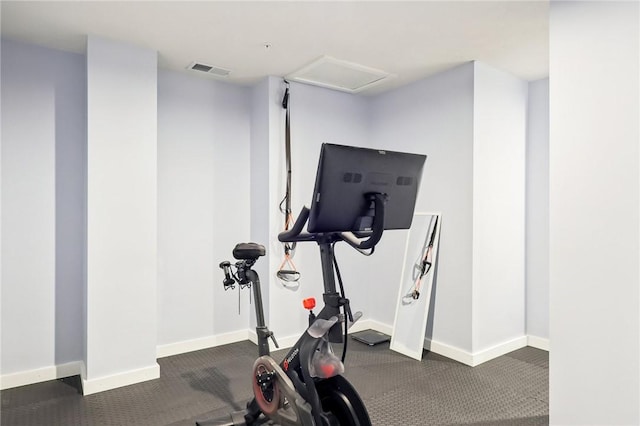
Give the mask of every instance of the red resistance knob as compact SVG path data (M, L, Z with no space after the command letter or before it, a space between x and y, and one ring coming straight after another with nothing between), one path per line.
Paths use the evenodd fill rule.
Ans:
M316 302L315 298L311 297L303 300L303 304L304 308L310 310L316 307Z

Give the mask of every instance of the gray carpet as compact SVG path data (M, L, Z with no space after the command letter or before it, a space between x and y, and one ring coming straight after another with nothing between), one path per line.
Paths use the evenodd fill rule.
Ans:
M426 351L421 363L389 350L388 343L372 347L350 340L345 374L358 391L366 405L374 425L548 425L548 353L527 347L473 368ZM241 409L251 396L249 373L257 352L256 346L247 341L160 359L161 379L83 397L78 393L79 377L74 377L1 391L1 425L8 426L94 425L99 426L134 425L193 426L195 421L223 415L229 411ZM283 351L274 353L274 359L282 359ZM340 354L340 346L334 346L336 353Z

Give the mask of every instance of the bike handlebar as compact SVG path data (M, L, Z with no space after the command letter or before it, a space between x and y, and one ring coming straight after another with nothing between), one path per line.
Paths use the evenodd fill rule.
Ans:
M298 217L293 226L290 230L282 232L278 234L278 240L281 242L293 242L309 240L307 238L303 238L299 239L296 237L302 237L307 235L310 236L313 234L300 234L305 225L308 219L309 215L309 208L303 206Z

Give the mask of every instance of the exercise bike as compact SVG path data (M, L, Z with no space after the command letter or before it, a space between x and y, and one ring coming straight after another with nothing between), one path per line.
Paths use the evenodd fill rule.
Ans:
M320 248L324 285L323 301L325 305L317 315L310 313L309 327L279 364L270 356L269 339L278 347L275 337L265 324L259 276L252 267L260 257L266 255L264 246L253 243L237 244L233 251L236 273L231 273L231 262L223 262L221 266L225 273L224 285L229 287L236 281L241 285L251 285L253 289L259 357L253 365L253 384L254 398L248 403L246 411L231 413L229 419L198 423L202 425L231 426L261 424L269 419L279 425L327 426L332 425L367 426L371 424L366 408L353 386L341 374L345 371L342 362L331 350L330 343L342 343L344 338L343 326L354 323L360 316L352 314L348 299L336 291L335 273L334 244L339 241L344 241L361 251L373 248L380 238L383 230L381 224L364 242L349 238L344 233L324 233L314 234L301 232L308 218L309 211L305 206L291 230L280 234L278 238L282 242L316 241ZM377 208L379 220L383 223L384 198L383 194L374 194L372 199Z
M253 365L252 384L254 397L247 405L246 410L232 413L224 419L195 423L200 426L246 426L264 424L274 424L286 426L370 426L371 422L365 406L355 389L342 375L344 368L342 361L334 355L330 344L346 342L347 329L362 313L352 314L349 301L345 296L334 253L335 244L342 241L364 254L370 254L380 240L385 229L406 229L410 225L420 176L426 156L323 144L311 211L304 206L292 228L277 235L280 242L315 242L319 245L324 287L323 301L325 305L316 316L310 311L309 326L279 364L270 356L269 339L278 347L276 339L265 323L259 277L253 266L265 253L264 246L254 243L237 244L232 253L237 263L224 262L220 264L225 274L223 284L227 287L237 283L253 287L259 357ZM347 193L334 187L354 181L353 175L337 180L333 177L335 162L346 162L351 169L354 164L386 172L369 174L374 177L364 185L349 185ZM389 196L389 191L397 200L385 221L385 206ZM320 191L324 194L324 204L319 207ZM340 294L336 287L336 272L341 290ZM361 232L352 233L354 223ZM332 193L340 195L332 201L330 197ZM340 224L346 218L351 225ZM382 187L388 192L374 191ZM411 180L405 176L412 172Z

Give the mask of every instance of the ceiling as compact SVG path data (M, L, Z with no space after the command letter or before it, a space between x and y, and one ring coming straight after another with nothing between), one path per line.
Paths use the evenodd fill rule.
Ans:
M373 94L400 86L471 60L478 60L527 80L534 80L548 76L548 1L461 1L352 1L289 1L226 1L96 1L43 1L1 1L1 32L3 37L75 52L85 52L87 33L158 50L160 68L203 74L185 68L195 61L232 70L228 77L204 76L243 85L253 84L266 75L285 76L325 55L384 71L395 75L362 93Z

